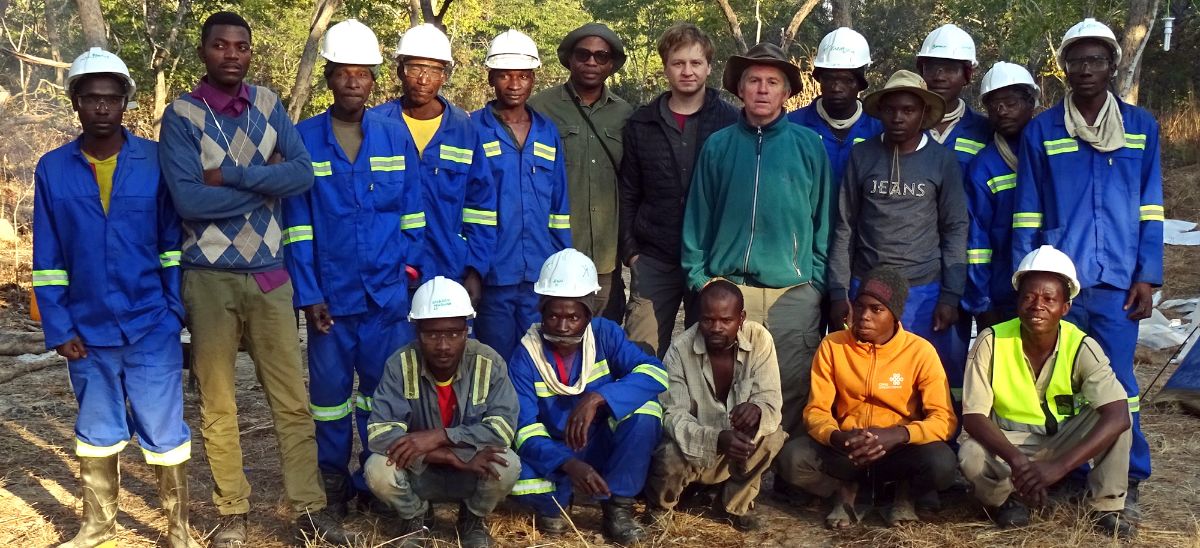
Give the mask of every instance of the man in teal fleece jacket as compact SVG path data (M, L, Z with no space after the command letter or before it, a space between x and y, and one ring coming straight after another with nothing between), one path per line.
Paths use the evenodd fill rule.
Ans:
M787 432L802 431L801 412L807 402L812 358L820 339L820 302L825 283L827 258L836 201L828 157L816 133L784 118L783 101L801 90L800 70L773 44L761 43L742 56L731 56L723 76L724 88L737 94L745 104L738 123L714 133L706 142L698 160L686 206L683 229L682 263L691 289L698 290L713 278L726 278L739 286L745 297L747 319L765 324L775 341L783 390L782 425Z

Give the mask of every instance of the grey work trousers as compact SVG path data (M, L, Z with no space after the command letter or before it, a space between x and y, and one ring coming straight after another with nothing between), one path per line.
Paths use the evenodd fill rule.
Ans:
M520 474L521 464L515 452L510 449L498 454L508 463L506 467L496 466L500 479L483 479L471 473L459 471L436 465L428 465L419 473L389 465L385 454L372 454L366 462L365 475L368 486L375 495L395 510L401 519L411 519L425 514L431 502L463 502L469 512L479 517L486 517L512 490Z
M631 273L630 296L626 311L625 328L628 338L648 352L662 358L670 345L680 305L684 306L684 330L696 322L698 315L696 293L687 287L686 273L679 264L672 264L642 254L630 269Z
M771 334L776 347L782 391L781 428L794 438L806 434L802 418L802 412L808 401L813 358L821 339L820 330L820 312L821 294L811 283L785 288L760 288L748 286L738 286L744 295L746 318L763 324Z

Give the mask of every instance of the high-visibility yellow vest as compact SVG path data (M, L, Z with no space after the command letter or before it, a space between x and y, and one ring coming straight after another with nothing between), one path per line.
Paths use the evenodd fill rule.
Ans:
M1029 432L1044 435L1054 435L1061 423L1075 415L1085 402L1072 388L1072 376L1075 360L1086 334L1068 321L1060 321L1058 350L1049 384L1044 398L1039 399L1031 369L1026 364L1021 338L1019 318L993 326L995 337L993 345L992 386L994 395L993 410L998 426L1006 430Z

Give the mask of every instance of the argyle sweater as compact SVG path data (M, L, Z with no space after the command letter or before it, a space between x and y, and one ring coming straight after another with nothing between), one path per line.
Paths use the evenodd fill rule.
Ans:
M309 155L277 95L265 87L249 86L251 105L237 118L215 113L204 101L187 92L169 105L163 115L160 148L160 164L177 209L183 219L182 263L185 268L215 269L249 273L282 269L281 237L283 224L281 198L306 192L312 184L313 174ZM221 169L222 186L204 185L204 170ZM266 165L273 152L279 152L285 160L279 164Z

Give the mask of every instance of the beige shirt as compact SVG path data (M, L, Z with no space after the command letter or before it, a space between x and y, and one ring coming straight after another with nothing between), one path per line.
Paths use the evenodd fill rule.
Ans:
M1072 389L1078 394L1082 394L1093 408L1117 401L1127 400L1126 392L1115 376L1108 359L1097 341L1090 336L1083 340L1076 358L1072 376ZM979 414L992 417L994 394L991 384L993 359L994 331L990 327L981 332L969 357L964 376L963 414ZM1046 391L1052 377L1058 350L1057 345L1035 379L1038 401L1044 401ZM1031 443L1031 438L1043 438L1039 435L1024 432L1004 431L1009 441L1015 444ZM1025 363L1032 373L1033 369L1026 355Z
M761 416L756 441L776 431L780 427L782 400L778 364L773 339L765 327L753 321L746 321L739 333L732 382L725 402L717 399L712 368L698 323L675 338L663 361L669 375L669 388L659 396L664 410L664 428L666 436L677 443L687 460L704 467L715 465L717 457L717 439L720 432L731 428L729 414L739 403L752 402L760 408Z

